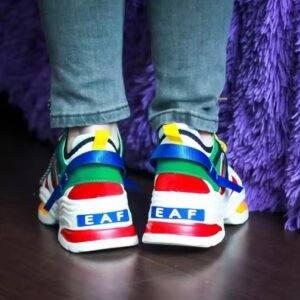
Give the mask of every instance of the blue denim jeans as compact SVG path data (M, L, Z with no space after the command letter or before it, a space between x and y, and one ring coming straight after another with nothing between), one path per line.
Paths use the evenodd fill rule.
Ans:
M51 127L74 127L115 122L128 117L130 112L126 98L122 73L122 61L124 10L124 0L39 0L42 19L48 47L52 72L51 87ZM151 35L152 55L156 79L156 94L150 107L149 118L155 130L164 123L181 122L203 131L216 132L218 125L218 98L224 83L225 71L225 51L228 32L232 11L232 0L148 0L148 17Z

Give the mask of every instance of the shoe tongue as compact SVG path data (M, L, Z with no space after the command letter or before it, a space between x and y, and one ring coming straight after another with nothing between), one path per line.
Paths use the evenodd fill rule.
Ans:
M167 124L167 129L164 125L160 128L158 133L159 139L162 143L172 143L172 136L170 139L168 136L168 132L170 135L174 134L176 141L176 135L179 135L179 139L181 142L174 142L181 144L192 147L204 152L208 155L212 152L213 144L214 142L212 138L212 145L210 140L211 136L206 137L205 134L201 135L198 130L194 129L183 123L175 123L171 124Z

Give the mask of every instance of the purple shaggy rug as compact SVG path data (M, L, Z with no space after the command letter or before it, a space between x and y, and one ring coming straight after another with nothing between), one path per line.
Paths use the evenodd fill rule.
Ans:
M279 211L287 213L286 229L293 230L300 229L300 163L300 30L300 0L236 0L228 47L228 58L227 81L224 94L229 99L221 102L220 123L220 135L229 144L229 159L246 183L248 202L251 210L275 212ZM50 129L47 104L49 95L49 67L47 53L38 15L35 0L0 0L0 89L8 92L12 104L21 108L28 122L29 128L37 133L39 138L54 140L56 133ZM154 80L149 43L149 36L145 16L145 0L127 0L124 57L124 71L127 95L132 111L132 116L129 120L122 122L121 127L127 148L126 161L131 167L150 170L149 159L155 140L147 121L147 109L154 93Z

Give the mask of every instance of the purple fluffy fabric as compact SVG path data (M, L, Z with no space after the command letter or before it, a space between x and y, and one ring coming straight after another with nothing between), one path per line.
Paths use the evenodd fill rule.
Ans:
M298 115L300 110L297 92L300 84L299 71L295 66L299 49L299 16L295 11L295 7L299 7L300 1L284 0L271 1L259 0L241 0L236 2L228 48L228 63L226 92L229 98L227 102L221 104L221 131L224 139L229 143L229 160L245 182L250 209L260 211L267 210L273 212L280 211L289 213L285 228L292 230L300 228L300 211L299 186L300 174L298 169L300 154L298 149L299 131Z
M291 230L300 229L300 153L299 149L300 137L300 8L300 0L236 0L228 47L227 82L224 93L229 99L220 103L220 135L229 144L229 160L244 180L247 190L247 199L251 210L261 211L266 210L273 212L279 211L287 213L286 229ZM54 140L57 133L49 129L48 105L49 91L49 68L47 52L41 28L36 4L34 0L2 0L0 4L0 90L6 90L9 94L11 103L21 108L28 122L29 129L36 131L39 138ZM127 95L132 113L131 118L122 122L121 127L127 149L126 160L131 167L150 170L149 158L155 142L155 137L150 128L147 118L147 110L154 93L155 82L151 60L149 34L146 21L145 0L128 0L126 6L124 58L124 75Z

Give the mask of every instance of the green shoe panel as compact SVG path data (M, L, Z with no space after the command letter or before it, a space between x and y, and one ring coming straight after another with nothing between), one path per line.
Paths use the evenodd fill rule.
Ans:
M204 167L195 163L183 160L177 159L166 159L162 160L159 160L157 163L156 174L168 173L181 174L193 176L202 179L206 181L212 186L215 191L219 191L219 186L213 181Z
M64 189L64 192L69 188L76 185L85 183L98 182L105 182L118 183L123 184L123 180L119 169L108 166L102 165L86 165L74 170L70 176L70 177Z

